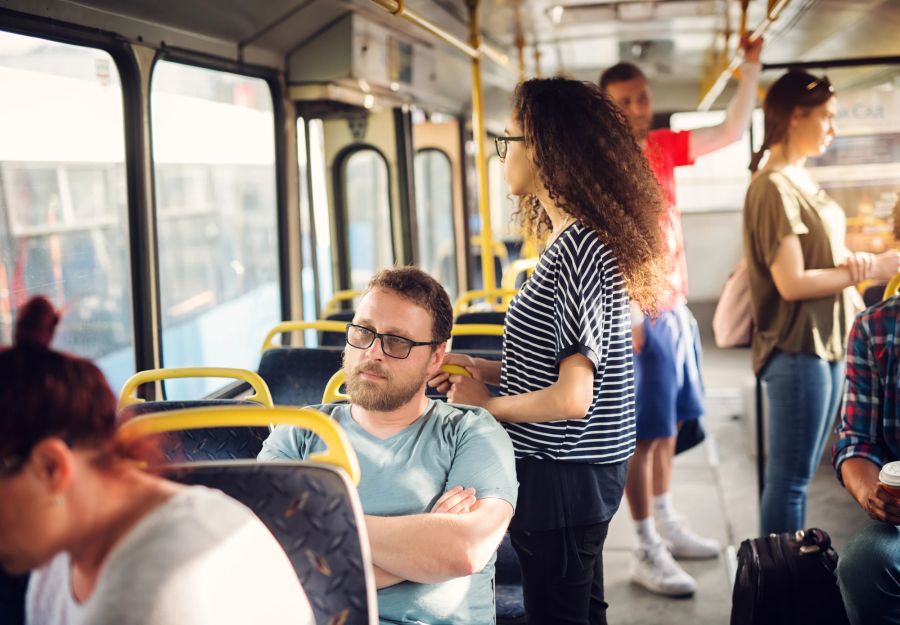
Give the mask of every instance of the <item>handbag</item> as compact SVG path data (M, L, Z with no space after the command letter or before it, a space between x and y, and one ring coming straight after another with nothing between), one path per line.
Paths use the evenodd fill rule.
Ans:
M816 527L791 533L771 534L765 537L743 540L738 552L738 566L734 585L732 601L731 625L849 625L840 591L834 572L837 565L838 557L826 532Z
M752 330L752 304L748 269L746 259L742 256L735 269L725 283L714 313L712 325L716 346L722 348L745 347L750 345Z

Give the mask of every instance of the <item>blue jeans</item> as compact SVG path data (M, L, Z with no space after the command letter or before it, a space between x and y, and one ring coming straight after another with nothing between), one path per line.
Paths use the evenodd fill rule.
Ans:
M900 527L877 521L871 519L850 542L839 556L837 575L848 617L852 625L877 625L900 624Z
M793 532L804 527L808 484L819 464L830 429L835 419L843 379L844 362L827 362L814 355L776 352L761 371L768 407L768 439L769 453L767 461L765 485L760 506L761 534Z

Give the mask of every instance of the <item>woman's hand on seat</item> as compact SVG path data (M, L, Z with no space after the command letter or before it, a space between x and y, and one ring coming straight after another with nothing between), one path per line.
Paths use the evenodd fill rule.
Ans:
M442 364L450 364L465 367L476 380L483 381L483 377L475 360L470 356L463 354L446 353ZM450 390L451 384L449 380L450 374L440 369L434 376L427 381L428 386L434 388L440 393L446 394Z

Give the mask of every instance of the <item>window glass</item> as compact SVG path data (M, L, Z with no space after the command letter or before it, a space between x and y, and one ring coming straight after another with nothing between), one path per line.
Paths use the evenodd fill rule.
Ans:
M115 63L106 51L60 43L0 31L0 178L0 344L10 344L16 312L32 295L43 294L64 312L53 346L95 360L116 390L134 373L134 357L129 259L122 88Z
M270 90L264 80L161 60L155 67L151 88L154 170L159 256L164 366L169 367L202 366L226 366L256 369L264 334L281 319L278 262L274 116ZM165 383L167 399L198 398L222 385L221 380L178 380Z
M751 154L750 135L748 130L738 141L714 152L697 158L693 166L676 168L675 173L677 205L682 212L698 212L728 210L740 211L743 206L746 191L750 181L749 163ZM671 130L678 131L717 125L725 119L725 111L673 113L670 120ZM753 113L754 136L762 136L762 111L757 109Z
M883 74L883 78L867 88L837 89L837 116L835 123L837 135L827 151L822 156L806 161L809 171L822 187L844 210L847 216L847 246L852 250L879 253L897 244L892 235L892 210L898 199L898 181L900 177L900 71L894 68ZM829 72L829 76L837 83L848 70Z
M313 211L313 225L316 236L317 277L319 284L319 302L323 307L335 291L333 282L334 264L335 256L332 252L332 232L327 189L328 175L326 171L324 139L324 125L322 120L313 119L309 123L310 162ZM316 333L307 333L308 337Z
M378 270L392 266L394 259L392 238L387 164L379 153L371 149L362 149L352 154L344 163L343 192L345 222L347 230L348 256L350 271L350 289L363 290L370 279Z
M456 258L453 215L452 167L449 157L442 151L435 149L423 149L416 153L414 161L419 260L421 268L434 277L445 287L452 300L456 299L458 292L456 273Z
M519 236L519 228L515 222L513 216L515 209L514 199L511 195L504 174L504 167L496 153L488 159L489 199L493 237L500 241ZM492 141L489 147L493 149Z

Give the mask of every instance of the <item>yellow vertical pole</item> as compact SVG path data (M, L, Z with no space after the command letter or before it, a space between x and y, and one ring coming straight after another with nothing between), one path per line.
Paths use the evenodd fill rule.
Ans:
M534 68L534 76L538 78L542 77L541 65L540 65L542 54L538 45L537 41L535 41L534 46L534 50L533 55L535 67Z
M481 231L480 235L483 285L484 289L494 289L497 285L495 275L491 220L488 193L488 175L485 142L486 132L484 118L484 108L481 75L481 55L472 59L472 123L476 152L476 161L479 193L478 198L481 221ZM470 46L478 50L481 43L480 29L478 16L479 0L467 0L469 14Z

